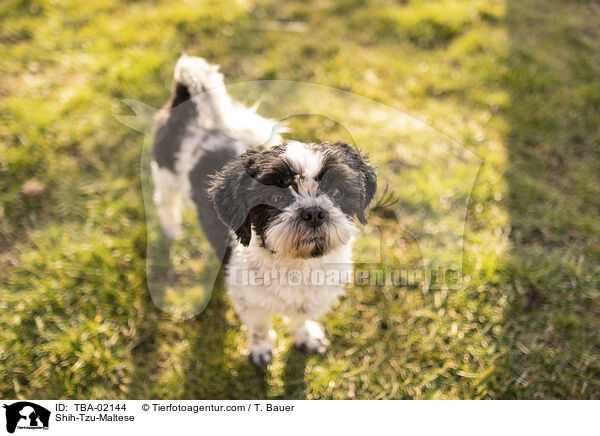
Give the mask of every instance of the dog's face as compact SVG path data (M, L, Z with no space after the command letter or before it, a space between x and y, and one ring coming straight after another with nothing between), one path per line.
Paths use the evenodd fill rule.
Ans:
M343 143L307 144L291 141L265 151L249 151L227 165L214 177L209 193L220 219L234 231L242 244L249 245L253 229L264 247L283 257L302 258L319 257L347 243L355 230L354 216L363 224L367 222L363 212L375 194L377 181L376 172L363 155L350 145Z

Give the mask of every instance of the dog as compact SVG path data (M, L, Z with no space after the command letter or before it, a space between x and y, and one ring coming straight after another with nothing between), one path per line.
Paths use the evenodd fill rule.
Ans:
M172 96L155 120L152 173L155 189L154 198L163 231L169 237L177 237L181 230L180 208L188 198L195 205L200 223L216 254L226 265L227 294L248 334L250 361L260 368L271 362L275 335L271 325L271 314L282 314L289 324L296 346L308 352L324 352L329 344L322 327L316 320L329 311L352 278L351 248L357 228L354 220L366 225L366 210L377 190L377 172L363 153L345 142L314 144L282 139L283 125L257 115L255 108L246 108L227 94L219 68L200 58L183 56L176 63Z

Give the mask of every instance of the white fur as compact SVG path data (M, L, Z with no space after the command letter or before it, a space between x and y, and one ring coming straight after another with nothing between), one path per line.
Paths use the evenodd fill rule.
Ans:
M314 180L322 168L323 156L322 152L314 148L314 144L307 144L296 141L288 141L286 150L282 156L286 159L294 170L299 173L295 179L298 186L298 193L308 195L315 195L318 187L318 183Z
M323 158L322 152L314 148L312 144L307 144L296 141L288 141L286 149L283 156L292 166L292 168L303 176L310 179L314 179L321 169Z
M228 272L227 279L229 294L235 302L239 300L249 307L259 306L272 313L279 313L283 315L292 315L302 312L315 317L327 312L336 298L344 292L343 287L351 277L352 271L351 249L352 239L338 249L318 258L290 258L273 253L259 245L260 238L254 237L248 247L238 244L234 248L227 268ZM263 274L271 280L271 284L259 284L254 286L244 279L241 273L257 271L259 276ZM322 286L312 285L312 272L331 277L332 281ZM297 272L301 277L296 277Z
M228 265L226 281L228 289L228 295L248 332L251 356L255 364L268 363L274 338L269 332L271 328L270 315L277 313L286 317L295 340L295 344L313 352L322 352L329 344L320 325L314 321L330 310L344 292L344 285L352 279L351 238L344 245L320 258L296 259L275 254L259 245L259 238L254 233L249 247L237 244L233 251ZM246 278L253 272L264 279L252 283ZM318 275L326 278L325 284L314 284L314 277Z

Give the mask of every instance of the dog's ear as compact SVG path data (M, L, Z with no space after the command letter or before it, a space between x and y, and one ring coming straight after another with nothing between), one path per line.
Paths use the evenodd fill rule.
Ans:
M367 220L365 216L365 210L373 199L377 189L377 169L371 165L367 156L354 147L344 142L339 141L332 145L339 148L346 156L346 163L352 168L358 171L361 175L363 191L360 208L356 214L358 220L363 225L367 224Z
M250 209L249 203L252 191L256 185L256 181L251 173L254 165L256 151L249 151L229 163L212 178L207 193L221 221L233 231L244 246L248 246L251 239L251 224L249 215Z
M364 226L367 222L364 212L366 208L374 198L377 188L377 173L376 168L371 165L368 161L368 158L363 154L359 153L361 157L361 161L360 170L364 176L365 196L362 211L358 215L358 219Z

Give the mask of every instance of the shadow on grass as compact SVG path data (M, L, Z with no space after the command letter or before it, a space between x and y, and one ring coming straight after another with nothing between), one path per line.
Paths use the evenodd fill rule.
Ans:
M181 397L193 399L263 399L268 397L268 372L254 367L247 359L240 356L231 358L226 354L227 350L226 335L228 329L235 333L240 328L228 325L226 318L227 303L224 288L220 286L213 291L213 296L209 305L203 313L189 321L189 330L193 336L189 338L192 358L195 362L194 366L199 369L186 375L182 388Z
M506 176L510 193L508 202L511 224L511 250L505 278L508 300L500 343L507 353L496 365L495 382L496 397L504 398L598 398L600 394L600 362L597 358L600 347L597 317L600 312L600 297L596 290L599 282L598 215L600 208L600 157L598 152L600 116L599 60L600 34L600 7L592 2L561 2L541 0L508 0L507 17L510 40L506 83L511 101L505 113L509 127L507 139L509 166Z
M176 321L155 307L152 301L148 301L148 310L152 316L159 312L155 323L148 323L146 331L140 332L140 337L145 338L138 351L133 353L138 377L131 385L139 387L131 396L143 398L205 399L262 399L267 398L268 381L266 372L253 367L248 360L240 356L228 356L227 333L236 333L239 327L229 325L226 315L228 307L221 279L215 288L210 302L202 313L189 320Z
M305 371L308 354L298 350L292 345L287 352L284 358L285 366L282 377L284 384L284 399L306 399L306 392Z
M254 367L247 359L235 352L231 354L233 348L227 341L228 335L238 335L240 327L229 322L227 317L228 305L224 280L225 267L221 266L207 305L202 312L186 320L176 320L157 307L164 307L164 290L161 294L161 282L166 287L172 281L173 267L168 259L155 259L155 253L169 253L173 248L171 243L160 235L156 242L158 249L153 254L151 273L148 279L154 281L152 297L148 303L148 309L151 314L159 313L158 322L163 324L151 323L147 331L140 334L147 338L142 352L133 354L140 378L134 385L148 387L141 389L142 397L190 399L263 399L268 397L268 372ZM158 374L154 379L144 380L146 374Z

